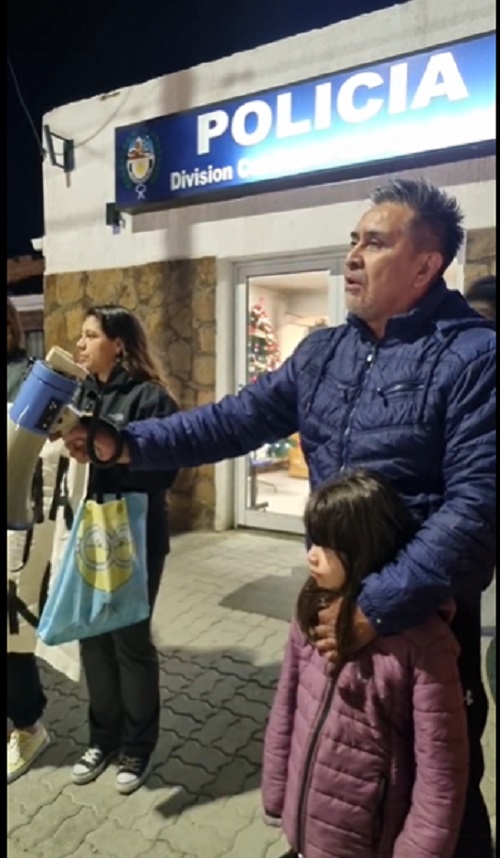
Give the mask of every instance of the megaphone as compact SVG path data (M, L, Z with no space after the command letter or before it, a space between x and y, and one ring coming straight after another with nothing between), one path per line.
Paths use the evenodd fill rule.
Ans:
M32 501L32 484L35 468L43 446L50 436L59 432L65 432L78 423L80 416L77 410L70 406L78 385L87 375L86 370L74 362L71 355L58 347L53 347L44 360L37 360L33 365L8 413L7 420L7 530L30 530L34 523L34 515Z

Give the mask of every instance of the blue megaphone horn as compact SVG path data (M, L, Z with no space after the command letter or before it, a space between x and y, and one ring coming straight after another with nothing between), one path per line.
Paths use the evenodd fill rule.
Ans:
M33 525L32 482L35 469L42 447L51 435L67 431L79 422L80 414L71 404L79 384L87 375L86 370L74 362L70 354L55 346L49 352L45 360L35 361L8 412L7 421L7 530L29 530Z

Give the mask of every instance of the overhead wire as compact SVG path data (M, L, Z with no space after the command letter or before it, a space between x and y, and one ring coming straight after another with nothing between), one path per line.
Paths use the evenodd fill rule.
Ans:
M21 106L25 114L36 141L42 159L44 159L47 153L42 143L41 137L37 130L36 126L25 100L10 57L7 54L7 62L16 93L18 97Z

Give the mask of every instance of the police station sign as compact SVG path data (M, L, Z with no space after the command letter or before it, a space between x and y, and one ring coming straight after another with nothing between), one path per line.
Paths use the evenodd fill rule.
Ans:
M495 140L495 34L489 34L391 61L228 101L115 129L116 205L124 211L217 197L238 196L251 190L264 190L269 183L334 178L347 168L473 145Z

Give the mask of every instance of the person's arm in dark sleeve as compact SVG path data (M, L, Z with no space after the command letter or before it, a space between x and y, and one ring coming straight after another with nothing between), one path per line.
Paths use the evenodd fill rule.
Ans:
M255 383L248 385L237 395L226 396L219 402L176 414L168 419L153 419L129 424L122 434L131 456L131 468L147 470L177 467L193 467L243 455L265 443L271 443L293 434L297 429L297 391L295 354L277 370L261 377Z
M488 584L495 560L496 450L496 352L493 346L489 352L470 362L462 371L449 396L445 421L443 465L444 503L423 525L414 538L393 563L365 580L358 602L359 607L379 634L397 634L424 621L451 597L459 597L465 593L479 594Z

